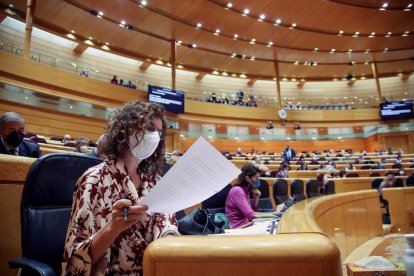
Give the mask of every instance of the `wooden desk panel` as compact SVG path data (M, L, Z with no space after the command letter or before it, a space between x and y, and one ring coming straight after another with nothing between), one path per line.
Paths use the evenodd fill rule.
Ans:
M208 276L212 275L225 276L233 275L242 276L260 275L313 276L338 276L342 275L338 248L327 238L320 233L283 234L274 235L236 236L188 236L170 237L157 240L150 244L144 254L144 276Z
M394 226L394 232L407 233L414 233L414 187L405 187L403 188L393 188L383 189L383 195L384 199L388 200L389 204L389 209L391 220L391 222Z

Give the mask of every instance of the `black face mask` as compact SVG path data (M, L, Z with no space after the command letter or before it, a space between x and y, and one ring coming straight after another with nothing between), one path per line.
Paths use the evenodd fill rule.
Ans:
M5 140L8 145L15 148L19 146L22 142L24 138L24 134L22 132L16 131L14 131L5 136Z

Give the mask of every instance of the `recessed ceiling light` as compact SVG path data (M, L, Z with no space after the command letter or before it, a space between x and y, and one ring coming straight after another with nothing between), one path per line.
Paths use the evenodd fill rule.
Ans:
M250 43L253 44L255 44L256 40L254 37L253 39L251 39Z
M11 4L7 5L12 8L13 8L13 5Z
M238 34L234 34L233 38L234 37L236 40L238 38Z
M215 32L216 34L217 32L217 34L221 32L220 29L216 29Z
M388 3L383 3L382 6L382 8L387 8L388 7Z
M382 51L387 52L388 50L388 48L386 48Z
M271 41L269 41L268 45L272 46L273 44L273 42Z
M73 34L75 33L75 30L73 30L69 31Z
M196 48L197 46L194 42L192 45L192 48Z
M337 49L331 49L330 53L334 53L336 50Z
M126 21L122 20L121 23L123 25L127 24L126 23Z
M295 61L294 65L298 65L299 63L299 61Z
M234 5L230 2L228 3L227 4L227 8L230 8Z
M262 20L263 20L267 17L263 14L261 14L259 18Z
M141 5L146 6L148 4L146 0L142 0L141 3Z
M98 14L99 16L103 16L105 14L101 11L99 11Z
M182 43L181 39L180 41L179 39L176 43L176 44L181 45Z
M201 28L202 27L202 23L200 22L199 21L196 25L197 28Z
M348 52L352 52L354 50L350 49L349 48Z
M251 60L255 60L255 57L253 56L249 59Z
M369 53L370 51L370 49L366 49L365 52L365 53Z
M282 20L280 19L276 19L275 23L277 24L281 24L282 22Z
M317 52L319 49L318 48L314 48L314 52Z
M296 23L292 23L291 27L295 28L297 25Z
M244 9L243 13L245 14L243 15L246 15L250 13L249 9L245 8L247 9Z
M94 38L92 37L88 37L89 40L92 40Z

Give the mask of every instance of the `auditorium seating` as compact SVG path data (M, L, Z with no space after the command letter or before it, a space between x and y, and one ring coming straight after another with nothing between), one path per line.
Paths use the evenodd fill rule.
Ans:
M100 159L72 154L51 154L38 159L31 166L26 178L22 194L20 216L21 221L22 245L22 258L11 260L9 264L11 268L23 268L22 275L31 274L35 270L41 275L53 275L53 271L57 275L59 271L63 254L64 244L72 206L73 191L77 180L87 169L102 162Z
M274 181L273 188L273 197L276 204L277 205L281 204L287 200L288 198L288 184L286 180L284 179L277 179Z

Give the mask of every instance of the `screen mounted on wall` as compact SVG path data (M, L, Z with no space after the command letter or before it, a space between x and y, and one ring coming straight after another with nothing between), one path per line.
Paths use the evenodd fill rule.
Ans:
M381 103L380 107L380 111L381 119L384 120L405 120L409 119L414 118L413 107L413 103L411 102L393 101L395 102Z
M160 104L164 106L168 112L179 113L184 113L184 93L176 91L171 89L160 87L149 85L148 88L148 102L154 102Z

